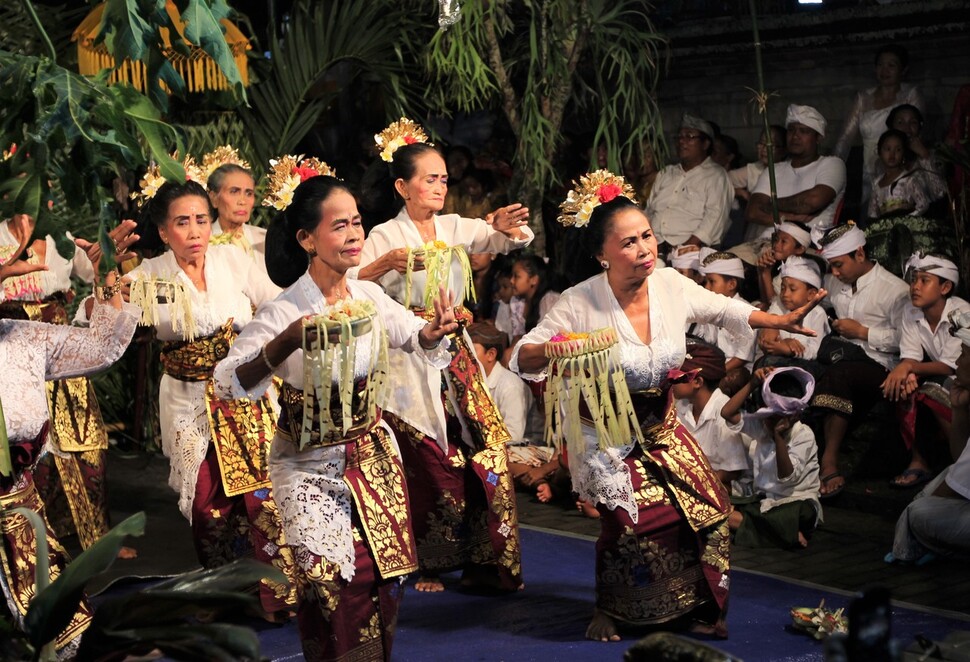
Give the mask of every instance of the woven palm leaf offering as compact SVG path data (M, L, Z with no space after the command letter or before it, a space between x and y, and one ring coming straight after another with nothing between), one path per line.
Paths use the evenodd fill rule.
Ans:
M377 422L379 396L387 371L387 338L382 326L376 322L376 307L368 300L341 299L322 314L305 318L303 324L304 395L303 400L303 419L298 449L342 443L349 437L367 430Z
M423 306L430 310L440 287L449 290L451 284L453 260L457 259L466 296L475 302L475 291L471 266L466 252L463 246L448 246L445 242L436 240L428 243L421 247L408 249L407 264L405 275L405 289L404 302L410 302L414 272L423 270L425 274L425 284L422 298Z
M581 419L586 419L595 427L600 449L627 445L634 439L642 441L642 436L622 367L616 355L617 336L615 330L609 327L586 333L561 332L550 339L545 346L545 355L549 359L546 398L546 442L558 448L566 443L569 453L576 456L586 450L582 433Z
M159 305L167 305L172 330L181 335L183 339L190 342L195 340L195 324L190 296L184 284L178 281L174 275L168 278L140 277L130 282L130 303L140 308L142 313L139 324L143 326L156 326L160 323Z

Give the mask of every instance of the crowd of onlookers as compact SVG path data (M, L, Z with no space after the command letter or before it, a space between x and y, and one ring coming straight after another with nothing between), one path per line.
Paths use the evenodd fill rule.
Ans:
M946 250L952 245L954 204L967 175L955 164L943 162L934 146L938 141L956 150L966 150L970 85L962 88L944 141L923 135L922 100L917 88L902 82L908 66L907 50L893 43L877 50L875 61L876 86L860 92L840 136L831 136L826 118L811 105L791 104L782 125L771 124L756 143L757 160L744 164L738 142L709 120L685 114L674 136L673 162L661 168L648 144L624 163L624 174L649 215L665 264L722 296L746 299L774 313L796 310L824 288L828 296L804 321L815 337L768 330L745 335L708 325L686 329L692 343L683 371L688 374L675 389L680 417L693 432L737 503L732 523L739 544L805 545L822 516L821 502L840 493L851 476L842 465L841 448L849 430L877 405L893 413L910 460L889 482L893 488L914 489L930 482L939 493L937 472L962 456L967 434L951 394L968 386L958 376L962 345L955 319L970 320L970 305L960 296L960 258ZM514 438L511 455L518 486L535 491L540 500L570 499L566 463L544 444L542 392L506 370L510 347L537 323L573 280L534 254L475 257L472 263L478 295L475 324L469 329L495 397ZM497 175L493 159L480 160L460 146L447 154L450 183L445 211L482 218L505 200L505 173ZM938 544L914 534L913 505L893 559L913 560L948 545L970 551L970 534ZM846 155L861 140L863 152L860 216L850 220L845 212ZM805 415L741 417L745 408L753 411L768 398L802 400L812 405ZM970 487L961 470L950 469L943 489L963 496L948 503L966 508ZM597 150L589 161L605 166L605 150ZM824 154L823 143L835 137L834 155ZM948 444L953 433L964 437Z

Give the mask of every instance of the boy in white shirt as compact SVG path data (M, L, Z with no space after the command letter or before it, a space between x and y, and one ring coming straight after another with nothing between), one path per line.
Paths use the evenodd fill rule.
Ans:
M758 368L749 383L735 394L722 409L722 415L733 430L743 432L756 440L754 459L754 491L763 497L753 504L738 505L729 517L729 526L735 533L735 544L754 547L773 546L792 548L807 547L809 536L823 517L819 497L820 478L815 437L810 428L799 420L814 391L814 378L805 370L796 367ZM764 406L753 413L742 413L742 407L749 394L760 385Z
M554 448L544 445L543 420L537 409L533 396L528 386L519 376L505 368L498 360L508 347L508 336L489 322L478 322L469 326L467 330L486 376L486 383L511 435L509 446L509 469L517 486L534 490L558 468L558 458L553 456Z
M744 266L742 260L732 253L719 251L709 248L702 248L699 253L700 263L699 269L704 278L704 287L710 291L748 303L738 293L744 280ZM756 337L753 331L749 329L742 332L736 332L709 324L700 324L688 329L687 333L719 347L725 353L727 370L745 367L750 368L754 358Z
M916 442L916 422L918 411L929 409L935 417L941 433L949 427L951 412L944 384L954 372L961 352L962 342L951 334L950 315L970 312L970 304L952 294L959 280L959 273L955 262L943 256L914 253L906 263L906 274L910 284L910 305L906 308L902 318L900 345L900 363L891 371L881 386L885 398L897 402L903 441L913 454L907 469L890 481L891 486L898 488L917 487L931 479L930 465Z
M823 308L817 307L810 311L803 322L804 326L816 332L816 336L797 335L790 332L771 329L760 329L758 337L758 346L763 355L757 362L757 367L795 365L816 374L819 367L815 362L822 339L829 333L830 329L827 316ZM794 254L783 262L781 268L781 284L778 300L772 302L768 312L772 314L784 314L806 304L816 296L822 283L820 270L814 261Z
M687 343L687 356L681 368L682 372L687 373L687 379L673 384L672 390L678 417L700 446L718 477L729 491L740 496L750 496L751 472L746 448L740 433L731 430L721 415L721 410L729 399L718 387L718 383L726 375L724 354L718 347L704 343ZM747 481L733 488L747 476Z

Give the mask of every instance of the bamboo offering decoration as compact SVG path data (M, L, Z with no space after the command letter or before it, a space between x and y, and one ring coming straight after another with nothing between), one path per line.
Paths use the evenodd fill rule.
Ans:
M136 278L131 282L130 303L139 307L143 313L139 324L143 326L156 326L160 320L158 307L160 303L168 305L172 329L190 343L195 340L195 324L190 297L184 285L173 278L165 279L152 277Z
M376 309L371 301L343 299L338 301L323 314L305 318L303 324L304 398L304 412L299 447L301 451L312 443L315 424L315 411L319 412L319 440L325 444L343 441L352 427L368 427L377 420L377 411L388 368L388 347L386 334L382 326L376 322ZM370 360L364 375L358 375L356 369L358 338L370 333ZM333 391L336 382L340 421L335 421L332 407ZM357 380L367 380L358 401L354 402ZM354 420L354 413L358 413L358 420Z
M8 435L3 411L2 402L0 402L0 475L7 477L12 476L13 470L11 457L10 453Z
M464 284L465 298L474 302L476 298L472 271L468 256L462 245L449 246L443 241L438 240L426 243L423 247L408 249L404 299L405 305L410 305L414 268L422 263L426 278L422 301L425 308L430 310L433 306L433 302L441 286L446 290L450 289L452 257L457 257L462 273L462 280Z
M614 347L617 343L616 331L608 327L587 333L560 332L546 343L545 356L549 358L546 399L546 442L560 449L565 439L569 453L575 457L585 451L581 426L580 398L586 404L591 421L595 427L600 449L623 446L636 439L643 444L643 438L621 365L614 355Z

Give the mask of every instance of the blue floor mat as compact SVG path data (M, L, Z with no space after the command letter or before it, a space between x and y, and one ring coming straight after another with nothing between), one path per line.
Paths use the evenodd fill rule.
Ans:
M526 589L513 596L487 597L464 594L457 590L458 575L445 575L446 592L426 595L409 587L403 600L393 654L396 661L444 662L487 661L544 662L602 660L620 660L635 638L613 643L589 642L583 636L593 605L594 581L594 542L547 531L521 529ZM793 606L816 606L823 597L828 608L847 606L850 596L765 575L733 569L728 622L730 639L710 643L747 661L822 661L822 644L807 636L789 631L788 609ZM956 615L895 606L892 618L892 636L907 646L917 633L938 640L953 630L970 630L970 620ZM253 626L258 630L264 656L277 661L302 659L296 625L274 626L261 624Z

